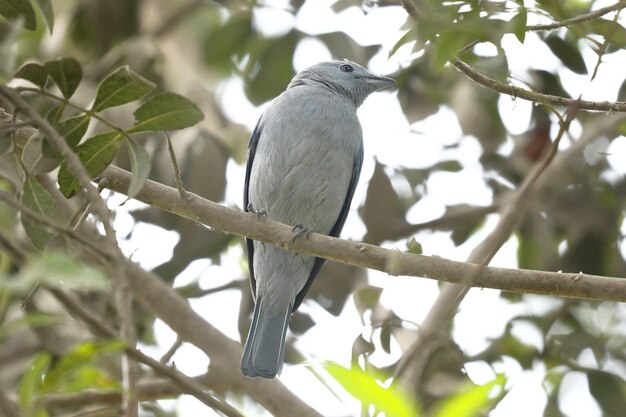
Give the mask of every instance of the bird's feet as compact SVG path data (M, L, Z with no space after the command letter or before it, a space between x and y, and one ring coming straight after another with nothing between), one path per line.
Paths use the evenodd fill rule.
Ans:
M310 235L313 231L306 227L301 224L297 224L292 228L292 232L296 233L295 234L292 240L293 243L297 238L298 238L303 236L308 239Z
M267 213L265 209L255 209L252 204L253 203L248 203L246 210L248 212L255 213L257 217L257 219L260 219L262 217L266 218L267 217Z

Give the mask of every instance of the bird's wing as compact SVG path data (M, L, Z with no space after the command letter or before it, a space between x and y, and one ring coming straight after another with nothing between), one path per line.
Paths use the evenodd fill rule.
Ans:
M338 237L345 223L353 197L360 175L363 159L363 145L360 141L360 146L355 156L353 163L352 177L351 178L344 202L337 220L331 230L328 236ZM316 258L312 269L307 281L296 297L292 312L296 311L302 302L306 294L311 286L324 263L326 259L320 258Z
M248 147L248 157L247 161L244 186L243 205L243 210L248 213L249 210L248 206L249 204L249 192L250 176L258 142L262 131L261 118L260 118L251 136ZM253 259L254 249L253 240L246 238L247 254L250 279L253 297L256 297L256 283L253 266ZM257 207L256 209L261 209Z

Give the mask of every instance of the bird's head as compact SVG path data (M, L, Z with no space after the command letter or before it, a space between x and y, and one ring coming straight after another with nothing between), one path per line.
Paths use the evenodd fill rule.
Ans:
M347 60L334 60L316 64L296 74L290 83L288 88L294 87L300 85L314 85L314 83L318 83L322 86L330 89L352 100L357 107L361 105L366 98L372 93L395 84L393 79L386 77L374 75L366 69L358 64Z

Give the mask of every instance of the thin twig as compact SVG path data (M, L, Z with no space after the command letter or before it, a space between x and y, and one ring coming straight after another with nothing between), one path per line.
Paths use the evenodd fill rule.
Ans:
M6 204L10 207L19 212L22 217L26 217L29 220L37 223L41 226L52 231L56 234L62 234L81 244L81 245L92 254L96 255L104 259L111 259L108 255L101 252L101 247L97 243L85 238L76 231L54 221L50 219L45 218L38 213L16 201L13 195L5 191L0 191L0 201Z
M204 289L199 288L196 282L183 286L174 288L176 292L186 298L198 298L217 293L231 289L241 289L244 285L248 285L248 281L239 280L235 280L228 283L216 287Z
M608 37L606 35L603 42L599 47L597 53L597 60L590 81L594 80L599 70L600 65L610 43ZM617 24L619 17L620 13L618 11L614 17L613 22ZM614 32L615 29L611 30Z
M170 136L167 132L164 132L167 140L167 144L170 158L174 172L176 186L179 192L179 194L182 199L186 198L186 191L184 188L181 176L181 172L178 165L176 155L174 151Z
M43 397L42 403L46 409L53 411L60 411L65 409L74 410L86 405L94 406L97 405L109 405L120 404L122 400L121 392L117 391L89 389L74 393L52 394L48 394ZM136 388L141 401L149 401L172 398L176 397L182 394L180 387L168 380L154 377L147 381L144 379L138 383ZM207 379L207 373L199 376L191 378L199 385L203 385L203 380Z
M416 6L413 0L402 0L401 2L404 8L407 12L413 19L417 19L421 17L423 17L422 16L419 10Z
M148 366L161 376L168 378L180 388L182 392L192 395L202 402L206 405L230 417L243 417L241 413L228 404L213 397L206 392L196 381L173 368L165 365L154 359L146 355L134 347L126 347L125 352L135 360ZM80 301L71 294L57 288L48 288L49 291L73 314L88 325L96 335L106 338L115 338L116 334L113 330L104 325L104 321L85 308Z
M547 24L528 25L526 28L527 31L537 31L552 30L567 26L569 26L589 21L614 11L620 10L626 7L626 1L620 1L612 5L601 8L591 12L587 13L568 19L566 19Z
M182 346L183 342L182 338L178 336L176 340L168 350L161 358L159 362L165 365L169 363L171 359L178 349Z
M124 277L124 268L118 263L114 263L111 268L113 275L119 277L115 284L115 298L118 316L120 324L119 334L128 346L134 349L137 343L131 293L128 288L127 281ZM121 357L122 375L122 390L123 394L122 407L125 413L125 417L138 417L138 412L139 400L137 395L136 386L138 378L138 367L131 354L127 349Z

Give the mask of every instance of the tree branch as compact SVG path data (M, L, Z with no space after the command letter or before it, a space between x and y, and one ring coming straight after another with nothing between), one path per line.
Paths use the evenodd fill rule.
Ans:
M46 410L53 411L76 410L82 406L89 405L119 405L122 400L122 396L120 391L101 390L85 390L76 393L56 394L49 394L43 397L43 404ZM159 379L153 379L151 380L138 382L136 389L140 401L151 401L176 397L182 393L181 388L170 381ZM190 377L196 384L203 385L208 376L204 374L196 377Z
M48 220L14 202L11 197L4 200L33 220L66 234L72 238L82 242L88 252L86 258L90 258L89 254L96 254L100 261L120 262L122 267L121 275L127 279L129 290L146 309L169 325L182 339L194 344L208 355L211 361L209 376L206 380L207 387L217 391L233 391L247 394L274 415L278 416L321 417L315 410L292 393L279 381L254 380L243 376L238 371L241 354L241 347L239 343L229 339L191 309L186 299L181 297L152 273L145 271L122 255L121 260L107 250L107 246L102 244L102 237L94 227L84 229L80 234L86 234L90 242L85 241L83 237L65 226L52 223ZM58 135L51 126L37 115L40 119L30 120L39 128L38 122L53 134ZM49 190L55 199L62 198L57 188ZM65 210L69 206L61 205Z
M126 264L126 271L129 287L135 297L143 306L173 329L184 340L192 343L208 355L210 359L209 373L205 382L208 387L216 391L230 390L248 394L271 413L276 416L321 417L321 415L288 390L279 380L261 380L244 377L238 370L242 349L240 344L225 336L190 307L188 301L177 294L155 275L144 270L129 260ZM177 196L177 191L172 189Z
M468 263L477 264L473 271L463 277L462 285L454 284L446 284L441 290L419 329L417 338L401 358L395 371L394 382L412 392L417 390L421 381L422 366L415 366L424 362L429 354L427 347L432 346L435 335L450 322L465 297L482 269L486 267L509 237L524 214L529 203L532 193L537 190L537 182L550 165L557 153L559 144L577 112L577 107L568 108L566 120L561 123L559 131L544 157L537 162L510 199L503 207L503 212L495 228L469 255Z
M535 31L552 30L567 26L568 26L589 21L614 11L620 10L626 7L626 1L620 1L612 5L601 8L591 12L587 13L568 19L566 19L547 24L528 25L525 31Z
M215 398L210 395L191 378L172 368L144 354L140 351L131 346L125 349L129 357L148 366L161 376L165 377L172 381L183 392L192 395L206 405L230 417L243 417L241 413L230 405ZM94 315L82 306L80 302L72 295L62 290L54 288L47 288L67 309L71 313L88 325L97 336L108 338L115 338L116 334L113 330L104 325L102 319ZM137 393L134 393L135 399L138 400Z
M573 99L539 93L501 82L481 73L473 67L467 64L458 58L454 58L449 62L454 66L462 73L483 87L487 88L496 92L538 103L548 104L566 108L576 105L579 110L583 110L607 112L626 112L626 102L613 102L605 101L599 102L584 100Z
M45 119L13 89L4 85L0 85L0 95L13 105L16 111L26 116L31 123L47 138L49 142L67 164L70 171L77 179L81 186L86 192L87 198L91 205L95 214L99 218L104 230L104 239L103 252L110 257L111 263L107 265L112 271L111 275L115 295L116 305L120 319L120 335L130 346L135 346L134 324L132 318L132 308L129 293L126 288L125 276L121 273L125 259L118 244L114 228L112 224L109 210L105 202L101 197L98 190L91 182L91 178L82 164L78 156L64 139L49 122ZM122 360L122 373L125 398L123 402L124 416L129 417L138 417L138 401L134 396L137 371L133 362L123 355Z
M189 192L186 200L181 200L176 189L149 180L135 198L139 201L206 225L214 230L233 234L273 244L286 250L320 257L344 263L385 272L390 274L422 277L454 283L463 283L463 278L477 265L447 260L439 257L431 257L401 252L313 233L306 239L293 239L292 227L278 223L266 218L257 219L254 214L246 213L209 201ZM561 273L486 267L476 278L472 286L498 289L515 292L612 301L626 301L626 279L596 276L580 273ZM115 166L110 166L101 174L108 179L108 188L121 194L127 193L132 174Z

